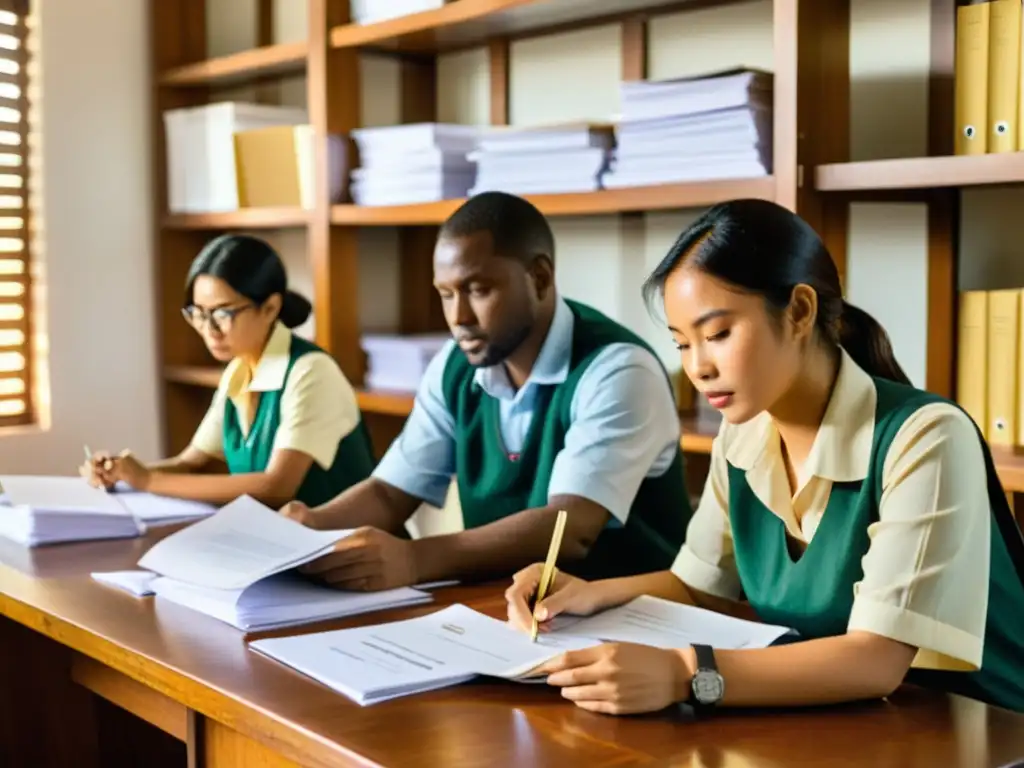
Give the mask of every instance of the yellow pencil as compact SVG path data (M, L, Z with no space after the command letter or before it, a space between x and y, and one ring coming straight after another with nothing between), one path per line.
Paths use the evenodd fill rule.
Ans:
M546 560L543 568L534 603L534 607L543 600L554 580L556 570L555 564L563 535L567 514L565 510L559 510L556 520L553 534ZM532 624L531 641L535 643L539 627L538 621L534 615Z

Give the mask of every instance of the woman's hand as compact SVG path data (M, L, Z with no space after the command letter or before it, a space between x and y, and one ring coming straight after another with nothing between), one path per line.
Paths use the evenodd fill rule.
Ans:
M147 490L150 483L151 471L134 457L130 452L125 452L113 460L113 474L116 481L122 481L134 489L141 491Z
M531 631L534 614L539 622L546 622L562 613L589 616L601 607L598 585L570 575L558 570L544 599L531 611L530 604L537 592L543 567L540 563L529 566L515 574L512 585L506 591L508 619L513 626L527 632Z
M128 450L116 457L112 457L106 453L98 453L94 454L91 461L87 461L80 470L82 475L95 487L101 487L111 490L119 480L136 490L142 491L147 490L150 483L151 471L134 457Z
M561 688L562 696L589 711L610 714L632 714L658 711L672 704L689 699L693 670L689 650L664 649L631 643L607 643L594 647L565 653L537 669L538 674L548 674L547 684Z
M108 490L112 490L116 481L113 472L114 460L109 453L100 451L92 454L79 468L79 473L91 486Z

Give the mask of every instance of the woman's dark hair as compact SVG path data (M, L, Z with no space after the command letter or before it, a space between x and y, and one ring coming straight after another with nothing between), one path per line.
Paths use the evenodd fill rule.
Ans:
M816 292L818 301L817 328L828 341L842 346L856 363L871 375L907 384L911 383L896 360L887 333L871 315L842 299L839 274L832 258L814 229L793 212L772 202L755 199L742 199L715 205L681 234L664 258L644 283L643 294L649 305L656 296L662 298L667 277L684 262L745 291L762 295L771 311L778 313L788 306L794 287L805 283Z
M258 238L245 235L230 234L218 237L206 244L191 264L186 281L185 294L186 305L193 300L193 288L196 278L204 274L224 280L231 288L257 305L261 305L275 294L281 294L281 307L278 318L287 328L295 328L303 324L311 315L312 305L307 299L287 288L287 278L283 263L277 252L266 242Z

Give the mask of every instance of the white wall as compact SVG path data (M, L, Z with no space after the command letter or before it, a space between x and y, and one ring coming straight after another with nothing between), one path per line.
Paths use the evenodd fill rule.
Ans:
M32 4L36 8L38 90L45 95L38 103L35 145L42 153L33 166L34 201L41 209L35 267L45 300L39 310L49 349L49 426L0 435L0 472L73 472L83 457L83 444L113 449L130 448L145 458L155 456L159 445L152 269L151 162L147 3L118 0L40 0Z

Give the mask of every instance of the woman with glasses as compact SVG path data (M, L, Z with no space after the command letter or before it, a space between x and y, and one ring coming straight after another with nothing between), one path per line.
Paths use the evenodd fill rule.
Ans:
M145 466L128 451L115 456L98 451L81 469L94 485L112 488L119 480L138 490L221 505L246 494L276 508L295 498L310 506L322 504L369 475L374 464L370 442L352 387L332 357L312 343L290 332L308 319L312 308L308 300L288 289L285 270L279 255L264 241L250 236L224 235L210 242L195 259L187 276L183 314L187 322L199 333L211 354L226 366L210 407L188 447L173 458Z

